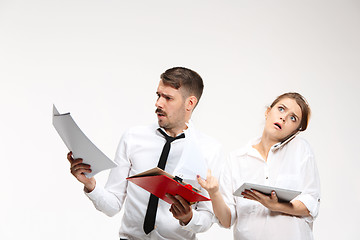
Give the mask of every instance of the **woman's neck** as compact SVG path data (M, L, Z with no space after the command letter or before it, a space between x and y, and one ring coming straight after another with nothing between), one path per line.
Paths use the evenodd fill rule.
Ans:
M269 138L269 136L268 138L264 132L259 143L253 146L260 154L263 158L266 162L267 161L268 155L270 150L273 145L277 143L276 141Z

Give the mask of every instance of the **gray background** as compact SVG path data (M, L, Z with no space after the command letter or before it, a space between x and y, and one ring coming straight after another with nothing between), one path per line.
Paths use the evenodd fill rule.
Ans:
M316 155L322 186L322 200L320 214L314 225L315 239L357 239L360 195L359 186L359 157L356 152L359 146L359 110L360 2L347 0L290 1L286 0L218 1L158 1L32 0L0 0L0 111L1 186L0 197L0 239L117 239L122 214L109 218L96 210L82 192L82 186L70 174L66 156L67 150L51 124L52 103L62 112L70 111L81 129L112 159L121 135L130 126L155 122L155 93L160 74L169 67L184 66L196 70L205 80L205 92L192 118L198 128L221 141L227 153L240 147L250 139L261 134L266 106L279 94L289 91L298 91L308 99L313 111L309 129L301 135L310 142ZM198 235L200 239L232 239L232 231L214 225L208 232ZM105 184L108 172L97 174L98 184Z

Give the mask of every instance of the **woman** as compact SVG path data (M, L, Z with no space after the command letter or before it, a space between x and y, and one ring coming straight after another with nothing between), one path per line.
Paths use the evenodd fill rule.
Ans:
M206 181L198 178L200 185L208 191L211 198L214 212L221 226L229 228L234 222L234 238L254 240L259 239L271 239L302 240L313 239L312 224L318 213L320 201L320 181L313 153L308 143L300 137L294 137L300 131L306 130L310 114L310 109L305 99L299 93L285 93L277 98L265 112L265 125L261 138L251 142L243 148L231 153L220 178L220 188L216 178L209 172ZM303 192L289 203L279 202L274 191L268 196L254 190L246 190L242 192L243 198L233 196L233 192L246 182L299 191Z

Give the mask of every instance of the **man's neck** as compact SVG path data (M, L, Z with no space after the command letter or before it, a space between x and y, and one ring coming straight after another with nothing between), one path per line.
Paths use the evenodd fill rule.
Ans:
M165 128L166 133L170 136L173 137L175 137L182 133L182 132L188 128L188 127L185 123L182 127L174 128Z

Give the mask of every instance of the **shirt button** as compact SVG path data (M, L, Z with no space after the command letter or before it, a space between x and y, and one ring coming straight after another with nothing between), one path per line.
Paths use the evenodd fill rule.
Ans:
M268 179L268 177L265 178Z

